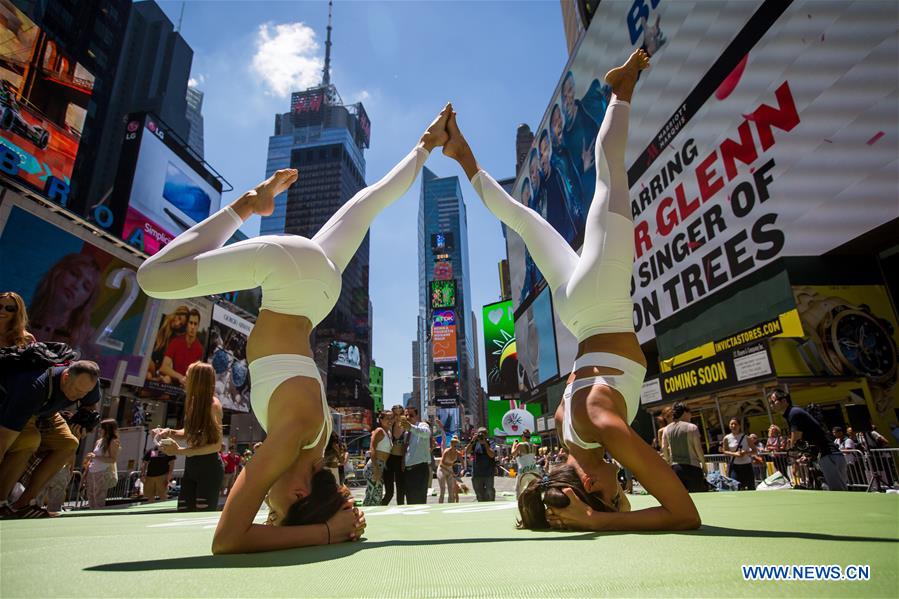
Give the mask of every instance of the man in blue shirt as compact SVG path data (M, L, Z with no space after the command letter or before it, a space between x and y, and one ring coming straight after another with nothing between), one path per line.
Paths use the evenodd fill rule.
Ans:
M482 427L477 430L476 434L469 443L466 449L466 453L474 454L474 462L472 470L472 484L478 501L494 501L495 497L494 477L495 473L495 449L487 438L487 429Z
M45 509L29 505L45 485L77 451L81 431L72 432L59 412L74 407L76 403L81 407L94 406L99 400L99 366L92 361L76 361L66 367L55 367L45 370L12 373L0 379L0 517L45 517L50 515ZM29 458L40 449L49 451L32 474L29 484L20 498L12 505L7 505L6 500L15 484L25 471Z
M769 393L768 400L772 411L782 413L790 428L789 446L793 447L800 440L807 442L810 450L818 455L817 462L819 468L824 476L829 491L847 491L847 463L841 452L821 424L806 411L793 405L789 392L777 389Z
M400 421L401 425L406 432L407 442L404 464L405 495L407 504L425 504L427 500L427 493L430 483L431 439L432 432L427 423L421 421L418 410L414 407L408 407Z

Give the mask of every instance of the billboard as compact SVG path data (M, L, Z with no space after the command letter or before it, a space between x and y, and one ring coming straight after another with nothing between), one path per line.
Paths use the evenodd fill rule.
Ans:
M514 400L499 400L489 399L487 403L488 419L488 434L496 437L521 436L526 429L532 433L536 431L536 418L541 414L541 408L539 404L524 404Z
M437 327L455 325L456 323L454 310L433 310L432 317L433 326Z
M451 375L442 377L438 376L433 379L434 391L434 395L436 399L449 399L456 400L459 396L459 380L457 376Z
M899 216L898 187L895 165L899 124L896 3L865 0L832 3L765 1L694 2L640 1L602 3L560 81L536 135L537 161L521 172L513 189L517 198L543 211L556 229L577 245L592 197L588 148L594 143L608 91L599 77L642 45L652 56L652 67L642 73L629 116L628 171L636 253L633 283L634 321L641 343L653 339L655 324L780 257L823 254ZM518 295L533 298L535 283L520 278ZM565 177L572 170L580 175L581 196L577 196L576 177ZM580 197L564 211L561 202ZM827 64L823 70L809 66Z
M372 427L372 411L368 409L353 406L351 407L338 407L332 408L333 412L340 413L341 431L369 431Z
M98 244L103 243L86 228L78 227L28 200L20 200L8 192L0 209L0 289L16 292L23 297L28 313L30 330L39 341L60 341L80 350L83 358L97 361L104 378L113 379L120 360L127 362L126 377L142 379L141 365L143 361L141 347L145 326L148 298L141 292L136 279L137 259L112 247L105 251Z
M453 436L460 437L461 428L460 409L457 407L438 407L436 413L437 421L432 428L435 432L435 439L439 446L448 446L448 442Z
M291 93L291 111L293 115L294 124L299 125L308 122L319 115L322 107L325 103L325 88L319 88L317 89Z
M158 314L151 324L152 340L148 347L145 368L145 377L140 395L144 397L164 400L184 396L184 379L188 367L191 363L202 360L206 354L213 309L211 302L201 298L181 300L166 300L158 303Z
M435 262L434 269L434 278L437 280L449 280L453 278L453 272L452 263L447 261Z
M431 309L448 308L453 308L456 304L456 280L449 280L447 281L430 281L431 301Z
M67 206L73 168L94 84L94 76L80 64L61 53L57 45L10 0L0 0L0 148L0 171L25 183L61 205Z
M248 337L254 324L216 304L212 312L212 319L209 329L209 339L205 361L213 366L216 378L215 391L224 409L248 413L250 409L250 384L246 346Z
M484 341L487 378L487 393L494 396L512 394L517 394L518 390L517 378L518 374L518 361L513 314L512 301L506 300L501 302L485 305L482 310L482 319L484 330Z
M133 152L137 143L135 161L122 159L114 195L128 194L127 211L121 234L123 240L149 254L155 253L173 238L219 209L222 185L201 166L185 155L183 149L154 117L148 115L144 118L130 116L126 131L125 147Z
M433 327L431 338L433 358L434 363L447 362L456 362L457 358L457 347L456 325Z
M360 351L358 346L343 341L335 340L330 342L329 355L329 361L331 368L344 369L350 369L356 371L361 371L361 362Z
M549 289L545 287L515 322L515 337L518 350L518 389L522 392L530 391L559 373L556 350L556 342L554 330L554 316Z
M444 254L453 250L454 246L454 236L452 232L442 232L440 233L432 234L431 238L432 244L432 249L435 254Z

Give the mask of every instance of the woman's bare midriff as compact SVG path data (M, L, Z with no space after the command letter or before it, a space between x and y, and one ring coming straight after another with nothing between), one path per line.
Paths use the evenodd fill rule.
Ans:
M278 313L267 310L261 310L256 323L248 339L247 348L247 355L249 362L268 356L278 354L294 354L312 357L312 353L309 338L313 327L311 321L303 316L297 316Z
M608 353L618 355L631 360L645 367L647 363L636 335L629 333L610 333L594 335L584 340L578 345L577 358L589 353ZM590 396L601 400L624 420L628 419L626 403L620 393L616 390L604 385L596 385L591 388L579 390L576 394L577 398ZM620 370L613 368L606 368L599 366L586 366L571 373L567 380L569 385L576 380L596 376L621 374ZM589 435L582 438L586 440L591 440Z

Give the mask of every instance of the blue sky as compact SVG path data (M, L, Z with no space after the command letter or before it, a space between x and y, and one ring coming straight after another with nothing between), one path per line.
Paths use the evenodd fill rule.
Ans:
M536 2L335 2L332 41L332 79L346 104L362 100L372 122L371 148L366 151L366 182L376 181L416 144L420 134L448 99L454 103L460 124L482 166L498 179L514 175L516 127L521 123L538 125L568 57L558 0ZM274 114L289 111L289 93L319 82L327 19L327 2L253 2L195 1L186 3L181 33L194 51L192 78L204 95L205 159L236 188L222 199L229 202L264 178L268 137L273 134ZM420 177L407 194L379 216L371 229L370 294L374 309L374 358L384 370L384 402L389 406L413 388L411 347L418 310L417 277L417 213L420 190ZM459 175L468 212L471 280L475 312L480 320L481 306L499 299L497 264L506 254L499 223L483 206L459 167L437 150L425 165L440 176ZM176 23L183 3L161 1L160 6ZM481 378L484 382L482 326L477 323ZM247 234L258 232L258 222L248 221Z

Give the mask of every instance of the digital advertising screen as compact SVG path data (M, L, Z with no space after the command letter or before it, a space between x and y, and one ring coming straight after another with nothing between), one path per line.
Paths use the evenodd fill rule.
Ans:
M456 306L456 280L449 280L447 281L430 281L431 301L431 309L452 308Z
M432 242L432 249L434 253L441 254L449 252L454 249L454 236L452 232L441 232L443 233L432 234L431 238Z
M609 90L602 77L609 68L621 64L634 49L643 47L651 56L651 68L642 72L630 112L626 158L635 241L634 322L641 343L654 338L655 324L782 256L819 256L899 216L896 172L899 71L896 67L898 4L873 0L830 2L763 0L723 2L603 2L562 76L538 128L528 165L516 179L513 195L542 214L576 248L581 242L594 191L596 166L591 151L608 106ZM517 279L519 297L531 297L539 276Z
M536 418L541 415L541 406L537 404L526 404L513 400L507 400L489 399L487 403L488 419L488 434L496 437L519 436L526 430L532 433L536 432Z
M559 373L556 350L556 343L554 329L554 317L549 289L545 287L515 323L515 337L518 356L518 389L523 392L530 391Z
M127 126L129 133L139 133L139 149L131 183L127 216L121 238L149 254L153 254L174 237L207 217L219 208L221 196L221 184L205 172L200 172L197 165L191 166L171 145L177 145L153 117L147 116L141 128L140 120L132 119Z
M372 411L365 408L352 406L348 407L335 407L331 410L341 415L340 421L341 423L341 431L366 431L371 430L372 424Z
M455 376L447 376L445 377L436 377L434 380L434 393L436 399L457 399L459 396L459 379Z
M453 278L453 270L452 263L447 261L437 261L434 266L434 279L439 280L449 280Z
M93 234L82 228L72 232L66 229L69 222L30 201L9 192L0 208L0 289L17 292L24 300L29 320L28 328L38 340L63 342L80 351L82 358L95 361L100 365L102 378L113 379L120 360L127 362L126 377L141 379L143 329L149 300L140 290L136 279L137 260L123 252L121 257L99 247Z
M446 446L453 436L459 437L461 432L460 411L459 407L438 407L436 412L435 433L435 439L439 445Z
M212 319L210 323L206 356L206 362L212 365L215 372L215 391L224 409L247 413L250 409L250 382L246 346L248 337L254 324L218 305L214 305L212 313Z
M518 393L517 375L518 371L518 361L512 303L511 299L506 301L485 305L482 310L482 319L484 331L484 354L486 362L487 380L487 394L494 396Z
M360 352L358 346L342 341L331 341L330 348L330 364L334 367L339 367L357 370L361 370Z
M295 125L301 125L310 122L319 118L323 107L325 103L325 91L322 87L317 89L300 92L294 92L291 97L291 111L293 115L293 120Z
M433 326L437 327L455 325L456 323L455 312L452 310L433 310L432 316Z
M456 362L457 358L457 337L455 325L433 327L431 338L433 357L434 363L445 362Z
M94 76L79 63L62 53L54 42L10 0L0 0L0 121L0 172L19 180L61 205L67 206L73 168L94 84Z

